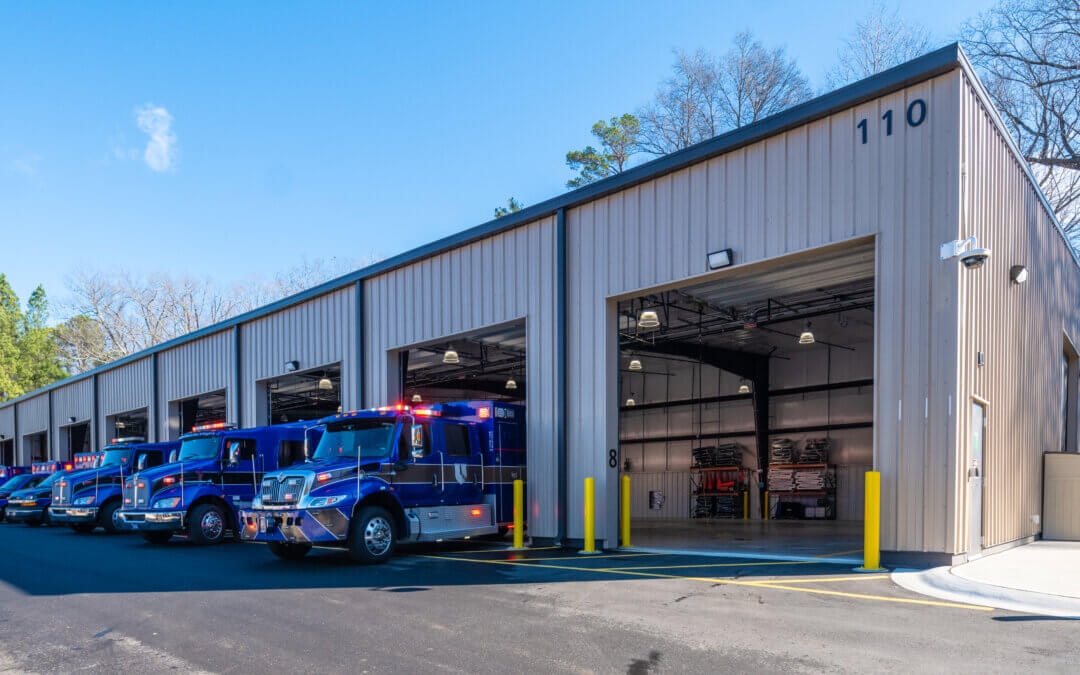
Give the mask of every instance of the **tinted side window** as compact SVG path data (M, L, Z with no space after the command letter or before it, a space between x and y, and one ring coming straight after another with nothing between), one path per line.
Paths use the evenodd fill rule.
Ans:
M445 424L443 428L446 444L446 454L449 456L467 456L470 454L469 429L467 425L451 424Z
M163 463L163 459L161 454L156 452L146 452L139 455L146 455L146 468L157 466ZM136 467L138 464L139 458L136 456Z
M234 444L239 443L240 449L239 459L242 461L251 460L255 457L257 445L255 439L241 439L231 438L226 443L226 449L227 453L231 453Z
M304 456L304 445L303 441L284 440L280 442L278 456L278 467L283 468L303 460Z

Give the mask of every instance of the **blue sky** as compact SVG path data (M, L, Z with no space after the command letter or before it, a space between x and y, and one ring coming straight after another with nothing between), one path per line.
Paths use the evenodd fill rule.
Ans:
M735 32L749 27L766 45L785 45L818 89L853 22L867 12L866 2L622 2L242 3L3 3L0 8L0 265L23 299L41 282L55 302L65 296L64 280L72 266L186 274L229 282L271 276L305 258L389 256L487 220L510 194L529 205L566 190L565 151L590 143L589 128L595 120L638 108L669 72L673 49L724 51ZM942 44L952 40L961 21L988 7L990 2L907 0L895 4L904 18L926 24Z

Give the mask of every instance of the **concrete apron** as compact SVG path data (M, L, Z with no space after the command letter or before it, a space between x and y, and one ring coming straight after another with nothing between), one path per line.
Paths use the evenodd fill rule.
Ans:
M993 607L1018 612L1068 618L1080 618L1080 587L1075 570L1080 568L1080 544L1072 542L1045 542L1041 541L953 567L939 567L927 570L898 570L892 574L893 581L908 590L941 599Z

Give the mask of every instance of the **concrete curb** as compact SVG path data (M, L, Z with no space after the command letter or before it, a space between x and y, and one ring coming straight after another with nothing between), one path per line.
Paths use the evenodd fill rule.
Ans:
M1045 594L1002 587L971 581L953 574L949 567L939 567L926 570L897 570L890 575L894 583L912 592L954 602L984 606L1024 613L1067 618L1080 618L1080 599Z

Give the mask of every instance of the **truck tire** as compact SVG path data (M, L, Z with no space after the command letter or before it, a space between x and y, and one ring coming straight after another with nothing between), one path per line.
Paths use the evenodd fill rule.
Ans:
M121 503L117 500L107 502L102 506L98 515L99 524L104 528L105 533L109 534L113 534L121 530L117 513Z
M275 542L269 542L268 547L271 552L280 559L293 561L299 560L305 557L312 548L311 544L302 544Z
M96 523L73 523L70 528L77 533L83 534L87 534L92 532L96 527Z
M148 543L154 545L161 545L166 543L172 538L172 532L164 531L151 531L141 533L142 538Z
M355 562L366 564L378 564L386 562L393 554L396 547L396 526L394 518L387 510L377 506L367 506L358 510L350 525L350 530L347 543L350 556Z
M197 545L212 545L220 543L224 538L226 526L226 515L220 507L214 504L207 503L199 505L192 510L188 528L190 540Z

